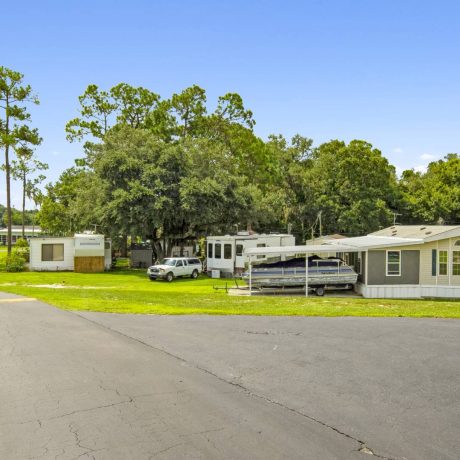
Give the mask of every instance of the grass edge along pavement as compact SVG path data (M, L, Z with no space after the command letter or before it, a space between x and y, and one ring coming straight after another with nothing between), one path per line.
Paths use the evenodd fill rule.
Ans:
M371 299L334 297L274 296L228 296L224 290L214 290L213 286L224 286L226 281L213 279L202 276L197 280L185 279L177 279L170 283L159 281L152 282L148 280L144 270L122 270L105 273L87 274L68 272L44 272L0 273L0 291L7 292L38 299L62 309L101 312L142 314L199 314L224 315L315 316L424 317L460 318L460 301L444 299L418 300L396 299Z

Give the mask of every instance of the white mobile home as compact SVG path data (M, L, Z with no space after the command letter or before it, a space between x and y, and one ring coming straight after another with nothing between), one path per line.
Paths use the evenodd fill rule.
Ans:
M244 252L250 248L259 248L277 246L292 246L296 243L294 236L287 234L250 234L247 232L240 232L236 235L214 236L207 237L207 271L209 275L214 271L219 271L222 276L231 276L236 273L242 273L248 260ZM266 260L266 256L260 256L260 259Z
M33 271L66 271L89 272L100 272L110 268L111 264L111 241L107 239L102 235L97 235L86 233L82 234L77 234L73 237L56 237L36 238L30 239L30 261L29 268Z
M40 227L36 226L25 226L24 231L24 235L27 240L34 237L38 237L42 234ZM14 245L22 236L22 226L13 225L11 235L12 233L12 244ZM0 245L7 245L7 228L0 228Z

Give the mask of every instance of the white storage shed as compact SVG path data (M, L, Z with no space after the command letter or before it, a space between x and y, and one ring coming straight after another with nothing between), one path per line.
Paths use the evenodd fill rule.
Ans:
M240 232L236 235L214 236L207 237L207 270L208 276L218 272L218 276L232 276L233 274L243 272L248 261L247 256L243 253L250 248L260 248L276 246L291 246L295 245L295 237L288 234L250 234L247 232ZM266 255L258 257L266 261Z

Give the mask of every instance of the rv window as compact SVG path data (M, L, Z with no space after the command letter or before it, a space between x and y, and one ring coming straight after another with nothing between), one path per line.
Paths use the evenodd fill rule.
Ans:
M216 259L220 259L221 257L221 245L220 243L216 243L215 246L215 257Z
M42 247L42 261L63 261L64 259L64 244L43 244Z
M387 276L400 276L401 274L401 253L398 249L398 251L387 251Z
M231 259L232 257L232 245L230 244L224 244L224 259Z
M258 245L257 243L257 248L261 248L266 247L266 244L264 243L259 243ZM257 259L262 259L266 256L262 255L257 255Z
M213 247L212 243L208 243L208 258L213 258Z
M111 242L107 241L105 243L105 249L110 249L110 243Z
M243 245L241 244L237 244L236 247L236 256L242 256L243 254Z

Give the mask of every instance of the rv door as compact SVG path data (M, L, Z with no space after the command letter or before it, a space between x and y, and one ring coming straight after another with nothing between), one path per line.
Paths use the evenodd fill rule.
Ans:
M242 270L245 266L243 252L244 254L244 246L243 242L237 242L235 248L235 268L242 268Z

